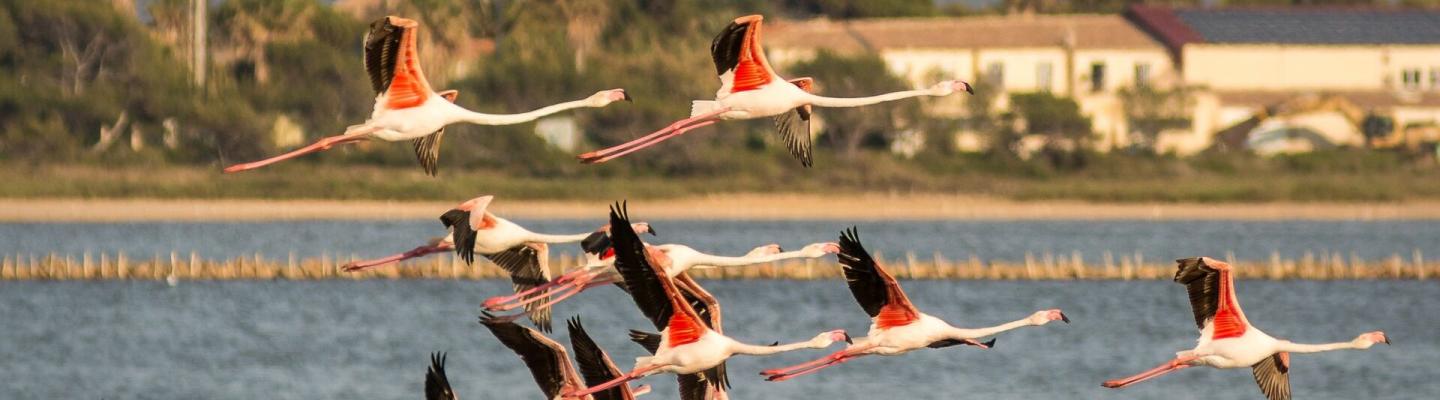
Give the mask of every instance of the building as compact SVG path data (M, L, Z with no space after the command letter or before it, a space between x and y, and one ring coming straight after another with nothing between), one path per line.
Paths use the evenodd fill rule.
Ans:
M1185 84L1202 89L1196 93L1191 132L1169 136L1163 146L1180 153L1191 153L1214 146L1217 132L1223 136L1220 145L1266 152L1296 151L1331 146L1394 145L1433 129L1440 117L1440 10L1345 8L1321 7L1186 9L1132 5L1124 17L1165 45ZM1367 141L1362 129L1367 119L1387 119L1394 128L1377 139Z
M1129 130L1117 90L1137 85L1171 85L1179 79L1166 47L1118 15L1023 15L950 18L904 18L894 19L779 21L766 28L767 58L779 68L814 56L820 49L840 53L875 53L884 59L892 72L912 82L915 87L924 87L943 79L961 79L1001 87L1005 93L1046 92L1075 99L1083 111L1092 118L1094 131L1101 137L1096 146L1106 149L1127 144ZM961 146L968 148L983 145L967 135L962 135ZM999 96L999 108L1009 107L1005 96Z
M1242 148L1263 152L1299 151L1332 146L1392 145L1436 139L1436 122L1440 120L1440 11L1351 8L1268 8L1182 9L1135 5L1121 15L1017 15L950 18L778 21L767 27L768 58L779 68L814 56L819 51L879 54L893 72L921 88L941 79L956 78L999 85L1007 94L1042 91L1073 98L1091 119L1100 151L1127 146L1139 137L1128 120L1120 90L1143 85L1161 89L1187 88L1182 115L1189 127L1163 131L1154 145L1161 151L1189 154L1212 148ZM1369 125L1394 128L1377 139L1367 140L1363 127ZM984 145L962 134L961 146L967 149ZM998 107L1009 106L1002 95Z

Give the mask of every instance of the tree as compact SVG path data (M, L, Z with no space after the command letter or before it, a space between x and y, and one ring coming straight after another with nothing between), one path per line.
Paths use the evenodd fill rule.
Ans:
M1057 97L1047 92L1011 94L1012 107L1024 126L1024 133L1035 135L1042 135L1045 139L1045 145L1042 149L1042 153L1053 167L1075 169L1082 168L1086 162L1085 153L1090 139L1093 135L1091 120L1080 113L1078 105L1073 99Z
M1180 87L1168 89L1160 89L1147 85L1121 89L1119 95L1124 105L1126 117L1130 124L1133 146L1151 152L1155 152L1160 132L1165 130L1191 127L1190 111L1192 97L1190 88Z

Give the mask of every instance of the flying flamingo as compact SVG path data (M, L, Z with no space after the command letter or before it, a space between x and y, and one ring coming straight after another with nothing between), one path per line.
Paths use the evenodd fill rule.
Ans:
M680 375L704 373L711 385L717 385L725 379L718 374L726 360L734 355L768 355L808 348L819 349L827 347L836 341L849 339L843 330L826 331L808 341L781 345L764 346L741 343L709 328L717 315L711 314L709 320L702 317L676 287L657 261L658 251L647 249L633 230L629 229L629 219L622 204L611 208L612 239L616 254L616 266L637 305L661 332L661 340L653 356L637 358L636 365L630 372L602 384L565 393L564 397L580 397L643 377L661 373L672 373Z
M446 237L401 253L376 259L352 262L341 268L351 272L453 249L468 264L473 264L476 252L483 255L509 274L513 289L518 293L534 293L528 290L548 282L551 278L548 263L548 244L580 242L610 228L601 226L597 231L568 235L543 234L530 231L512 222L486 211L494 197L487 195L469 200L443 214L440 219L451 232ZM549 307L542 307L538 304L526 304L526 312L534 323L544 331L549 332L551 311ZM642 232L653 232L648 223L641 222L630 228Z
M675 279L680 289L704 298L710 303L715 303L713 297L703 291L686 272L691 269L706 269L745 266L799 258L818 258L840 251L836 243L813 243L799 250L786 252L777 244L763 245L752 250L742 257L721 256L704 253L682 244L646 245L659 251L668 261L663 268L669 277ZM613 267L613 254L608 258L604 255L582 267L564 274L535 289L548 290L547 295L551 299L541 307L551 306L590 288L622 282L622 278ZM506 311L542 299L538 296L522 299L531 293L522 293L514 295L494 297L485 301L484 306L491 311Z
M372 115L366 122L348 127L344 134L324 138L311 145L268 159L226 167L223 172L230 173L254 169L306 154L325 150L338 145L373 139L388 141L412 140L415 154L428 175L436 175L440 144L446 125L463 122L481 125L507 125L523 123L566 110L585 107L600 108L615 101L631 99L623 89L603 90L585 99L556 104L520 114L487 114L470 111L453 103L459 92L452 90L437 92L432 90L420 67L417 49L418 23L414 20L393 16L371 22L369 31L364 38L364 61L373 89L378 93Z
M968 83L956 80L941 82L927 89L904 91L859 98L837 98L812 95L813 78L802 78L786 81L777 74L768 63L760 43L760 36L763 17L759 14L735 18L712 42L711 53L721 84L714 101L692 101L691 117L677 121L658 131L623 144L578 156L583 163L602 163L721 120L755 119L773 116L778 133L786 143L790 153L808 167L812 164L810 131L811 107L856 107L920 96L947 96L957 91L974 92Z
M1324 344L1300 344L1271 337L1250 324L1240 307L1234 287L1232 268L1229 264L1206 257L1177 260L1178 266L1174 281L1186 286L1195 320L1200 333L1197 345L1192 349L1176 353L1176 357L1152 369L1127 378L1107 381L1102 386L1109 388L1121 388L1178 370L1194 366L1207 366L1221 369L1249 367L1261 391L1269 400L1287 400L1291 398L1291 389L1289 381L1290 353L1309 353L1347 349L1368 349L1377 343L1391 344L1388 337L1379 331L1365 333L1348 342Z
M527 367L547 399L557 399L563 392L584 388L589 384L603 383L621 375L619 370L604 351L593 340L585 330L578 316L569 320L567 324L572 346L575 350L576 363L572 364L565 347L537 331L513 323L514 316L498 317L487 315L482 317L481 324L487 327L502 344L516 353ZM594 393L589 397L595 400L633 400L638 395L649 392L649 385L632 388L628 385L618 385Z
M807 374L863 356L875 354L893 356L924 348L941 348L959 345L969 345L990 349L994 344L994 339L981 344L977 339L1028 326L1041 326L1057 319L1069 323L1068 317L1058 309L1038 311L1026 318L988 328L970 329L954 327L938 318L922 313L912 305L896 280L873 259L860 242L857 229L853 227L840 235L841 252L838 256L851 292L860 305L873 320L867 337L857 339L845 349L814 361L790 367L760 372L770 381L781 381Z

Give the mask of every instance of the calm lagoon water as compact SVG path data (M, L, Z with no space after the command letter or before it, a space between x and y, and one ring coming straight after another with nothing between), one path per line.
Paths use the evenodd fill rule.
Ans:
M1139 252L1149 260L1164 260L1199 255L1222 257L1230 250L1241 260L1267 260L1274 251L1287 258L1299 258L1307 252L1329 252L1371 260L1398 254L1408 258L1415 249L1440 258L1440 222L1430 221L1000 221L868 222L858 223L867 246L895 258L910 250L925 258L936 252L955 260L976 256L984 260L1023 260L1026 252L1068 254L1077 250L1090 262L1099 262L1106 250L1116 255ZM284 259L293 252L299 258L333 255L371 257L406 250L428 238L445 234L438 220L413 221L315 221L236 223L0 224L0 255L61 253L78 256L86 252L125 252L133 257L193 251L210 260L261 254L272 259ZM728 254L742 253L762 244L777 243L792 249L817 241L831 241L851 223L840 221L722 221L662 220L653 222L661 236L653 240L659 243L686 243L700 250ZM567 233L591 231L605 222L598 220L517 220L535 231ZM576 246L555 246L556 251L578 253Z
M502 281L352 281L184 282L172 288L156 282L0 282L0 398L221 399L420 398L429 351L449 351L451 380L464 399L520 399L541 397L519 360L476 323L477 305L483 297L508 290ZM763 369L800 362L827 353L817 350L766 358L738 358L730 365L735 399L1236 399L1260 397L1248 370L1190 369L1119 391L1100 388L1099 382L1146 369L1193 345L1196 334L1181 287L1166 281L1098 282L916 282L903 282L912 300L923 310L964 326L990 325L1020 318L1037 309L1061 306L1075 321L1002 334L995 349L954 348L922 351L898 357L869 357L788 382L766 383L756 374ZM1307 342L1343 341L1368 330L1386 330L1396 343L1363 351L1295 355L1291 378L1298 399L1421 399L1440 392L1434 360L1440 359L1440 322L1432 314L1440 305L1440 283L1410 281L1242 282L1239 291L1248 316L1262 329L1276 336ZM706 284L726 306L727 332L744 341L759 342L804 340L823 330L839 328L862 334L868 322L839 280L819 281L717 281ZM594 337L626 368L643 350L625 340L625 330L649 325L621 291L602 287L556 308L557 318L580 314ZM674 398L674 378L659 375L644 380L656 388L655 399Z

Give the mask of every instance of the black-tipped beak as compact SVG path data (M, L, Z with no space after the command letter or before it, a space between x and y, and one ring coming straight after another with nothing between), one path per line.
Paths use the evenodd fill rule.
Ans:
M632 98L628 93L628 91L623 91L622 89L622 100L628 102L632 102Z
M968 82L964 82L964 88L967 93L973 96L974 92L973 88Z
M648 232L650 234L653 236L657 236L658 238L658 235L652 225L652 226L649 227Z
M1391 340L1387 334L1383 343L1387 345L1392 345Z
M853 340L851 336L846 332L842 333L844 337L844 341L848 344L853 344Z
M992 337L990 341L983 343L988 349L994 349L996 344L997 338Z
M1062 322L1069 324L1071 322L1067 315L1062 312L1060 313Z
M773 347L780 345L778 344L781 342L777 341L774 341L773 343L768 346Z

